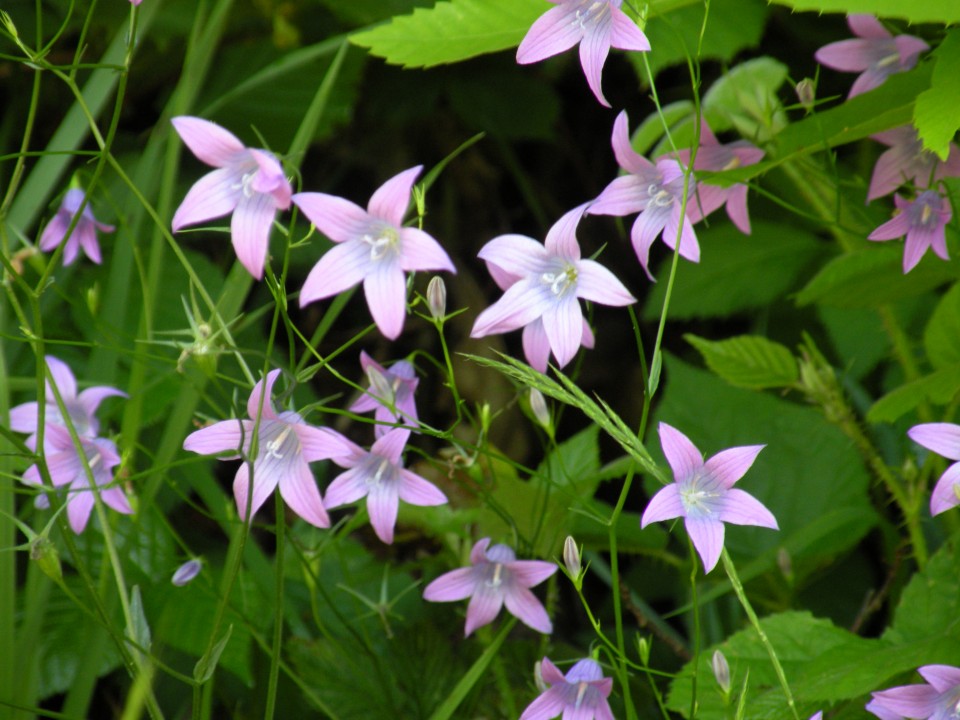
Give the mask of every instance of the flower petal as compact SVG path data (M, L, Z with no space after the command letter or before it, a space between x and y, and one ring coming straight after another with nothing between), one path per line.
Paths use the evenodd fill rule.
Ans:
M49 373L49 378L45 381L46 397L50 404L56 404L55 396L50 388L50 382L52 381L59 392L60 396L65 400L77 397L77 387L75 377L67 364L52 355L46 355L45 360Z
M648 178L638 174L633 173L616 178L610 182L588 208L587 213L597 215L625 216L637 212L642 212L646 209L649 198L647 191L651 183Z
M576 229L588 205L585 203L567 212L550 228L545 239L545 249L548 255L560 257L569 262L580 261L581 253L576 236Z
M547 373L550 350L550 345L544 327L542 319L538 318L523 328L522 343L527 361L533 368L542 373Z
M327 489L324 504L328 510L355 502L367 495L369 488L366 482L366 472L361 465L350 469L337 476Z
M398 227L402 225L404 216L410 203L412 186L423 168L422 164L408 169L391 178L373 193L368 204L368 213L372 216Z
M305 461L291 463L289 471L280 477L279 488L282 498L295 513L314 526L327 529L331 524L314 477Z
M492 622L500 611L503 603L503 597L501 591L490 588L485 584L478 584L467 609L465 629L465 637L470 635L476 629Z
M292 200L317 229L333 241L339 243L362 236L370 225L371 219L367 211L350 201L333 195L309 192L293 194Z
M515 560L509 564L509 569L517 583L525 587L534 587L553 575L558 570L558 566L554 563L550 562L533 560Z
M88 487L83 489L70 493L67 499L67 513L71 529L77 534L82 533L89 520L95 501L93 493Z
M409 504L419 506L434 506L448 503L447 497L434 485L422 477L406 469L400 469L401 480L397 489L400 499Z
M724 488L729 489L743 476L752 465L760 451L766 446L764 444L754 446L744 446L731 448L722 451L711 457L704 465L705 471L715 478Z
M719 514L719 519L723 522L739 525L751 525L775 529L779 529L776 519L768 509L758 500L743 490L734 488L727 491L724 496L722 508Z
M601 85L602 70L610 48L610 38L612 30L612 24L609 13L599 13L591 26L587 28L581 41L579 53L582 67L589 87L599 102L606 107L610 107L609 103L603 95Z
M930 503L931 516L935 516L960 504L960 498L957 493L960 488L960 463L954 463L941 475L931 494Z
M218 124L200 118L188 116L179 116L172 118L171 122L182 140L196 157L206 164L215 167L223 167L235 159L238 154L244 152L246 148L238 138Z
M341 243L329 249L312 268L305 281L300 294L299 303L302 308L311 302L337 295L364 280L370 270L370 248L360 241Z
M661 422L658 427L658 431L662 447L667 460L670 465L676 480L680 481L687 478L704 465L701 453L691 441L681 432L666 423Z
M231 233L232 243L239 260L255 279L262 279L272 225L276 212L271 195L260 193L253 193L250 197L242 196L233 213L231 224Z
M381 484L370 491L367 496L367 507L371 524L378 538L386 544L392 544L397 516L399 503L396 489L388 485Z
M235 171L225 168L215 170L201 177L191 188L175 212L172 222L172 228L175 233L185 226L203 222L230 214L236 207L243 195L240 179Z
M545 312L542 318L544 327L550 346L560 368L564 367L576 354L581 344L583 321L582 311L575 296L569 294L562 298Z
M485 244L478 253L478 257L488 263L488 268L499 286L505 290L521 278L533 274L543 273L548 256L544 245L531 238L516 234L506 234L494 238ZM513 277L510 282L498 280L493 268L497 268L501 276L505 274Z
M550 304L540 283L524 278L507 289L499 300L479 314L471 331L471 337L476 338L491 334L505 333L527 325L540 318L548 308Z
M700 518L686 517L685 526L695 548L703 561L705 573L709 573L716 565L723 549L725 529L723 522L708 518Z
M552 687L536 698L523 712L519 720L551 720L555 718L565 711L568 706L563 693L565 687Z
M503 597L504 604L509 612L530 628L545 634L552 633L553 626L543 605L529 589L521 586L514 586L504 592Z
M649 523L673 519L684 516L686 512L680 496L677 484L673 483L659 490L649 502L641 518L641 528L645 528Z
M906 433L916 443L936 453L952 460L960 460L960 425L949 423L927 423L914 426Z
M612 272L597 262L590 260L581 260L578 266L577 296L588 301L610 306L625 306L637 301Z
M253 517L266 500L275 490L280 479L279 463L254 462L253 495L249 500L250 506L250 512L249 519ZM243 462L237 472L234 480L233 489L239 517L245 522L248 518L247 513L248 495L250 483L249 463Z
M369 310L380 332L390 340L396 339L402 331L406 314L406 276L397 265L389 266L385 265L364 279L364 290Z
M297 435L300 442L303 458L308 462L312 462L337 457L354 455L358 451L363 452L358 447L337 432L327 428L319 428L303 423L297 423L292 426Z
M281 371L276 369L269 372L265 378L266 382L262 379L255 384L248 399L247 408L248 415L253 421L259 416L264 419L276 420L278 417L272 405L273 386Z
M576 45L581 39L583 32L577 23L573 22L573 14L568 8L560 6L550 9L538 18L529 29L518 47L516 59L519 64L531 64L561 53Z
M183 446L185 450L204 455L215 454L229 450L240 452L242 443L249 446L252 423L237 419L232 419L218 422L212 425L193 432L184 439Z
M423 599L434 602L446 602L463 600L472 595L477 584L476 573L472 567L463 567L446 573L435 579L424 589Z
M650 44L647 37L634 21L621 10L611 4L611 24L610 45L615 48L623 50L629 50L641 52L650 50Z
M447 253L435 239L424 231L414 228L400 228L399 233L401 246L400 255L400 266L404 271L445 270L453 273L457 272Z

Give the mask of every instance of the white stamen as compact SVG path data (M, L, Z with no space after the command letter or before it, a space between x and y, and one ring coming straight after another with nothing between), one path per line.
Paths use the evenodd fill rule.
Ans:
M674 199L672 194L661 186L657 184L650 184L647 190L649 198L647 202L647 208L655 207L668 207L673 203Z
M370 245L370 261L377 261L385 257L397 245L399 237L397 231L393 228L385 226L378 229L379 233L375 238L373 234L368 233L360 237L361 241Z
M385 458L382 458L376 471L372 477L368 478L368 484L375 486L379 485L390 464L389 460Z
M575 709L579 709L581 705L589 685L586 681L580 681L577 685L577 691L575 703Z
M494 572L493 577L489 580L485 582L488 587L495 588L499 587L502 583L501 577L503 565L500 563L496 563L494 567Z
M284 428L282 432L274 439L268 442L266 446L267 455L276 459L281 459L285 456L279 452L284 442L292 430L292 426L288 424Z
M708 515L712 513L712 499L720 497L721 493L700 488L699 485L702 479L702 475L696 474L680 492L681 500L684 507L688 512L692 512Z
M560 297L564 295L569 288L576 285L578 274L576 269L573 265L568 265L560 272L553 273L549 272L541 274L541 281L545 284L549 285L551 291L555 296Z

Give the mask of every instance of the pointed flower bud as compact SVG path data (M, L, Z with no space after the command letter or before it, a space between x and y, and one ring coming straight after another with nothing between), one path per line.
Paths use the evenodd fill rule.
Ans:
M795 91L800 104L805 110L810 111L813 107L815 103L816 89L816 82L809 78L805 78L796 83Z
M200 572L202 568L202 564L199 558L194 558L183 564L176 570L171 579L172 584L178 587L184 586L193 580Z
M730 668L727 660L722 652L718 649L714 653L711 660L712 669L716 680L725 695L730 694L731 685Z
M446 313L446 305L447 297L445 284L443 280L440 276L434 276L428 284L426 296L429 311L434 320L438 321L442 321Z
M42 572L54 581L59 583L62 579L62 569L58 552L54 543L45 535L39 535L33 541L30 546L30 559L36 561Z
M578 580L582 569L580 552L575 540L572 536L567 536L564 543L563 552L563 557L565 568L572 579L579 584Z
M530 389L529 396L530 408L536 420L547 432L552 434L552 419L544 397L540 391L535 389Z

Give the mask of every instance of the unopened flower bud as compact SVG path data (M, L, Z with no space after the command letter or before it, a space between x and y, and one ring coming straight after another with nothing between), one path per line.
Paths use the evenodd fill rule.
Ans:
M44 535L39 535L33 541L30 546L30 559L36 561L42 572L56 582L62 581L62 570L58 552L55 545L49 538Z
M447 296L445 283L440 276L434 276L428 284L426 295L428 307L430 313L434 320L440 321L445 317Z
M730 693L731 683L730 670L728 662L724 655L720 650L716 650L713 655L711 661L712 669L716 680L725 695Z
M651 644L649 639L645 637L637 637L638 653L642 663L645 667L649 666L650 655L651 651Z
M804 78L797 83L795 89L796 94L801 105L808 111L812 109L815 103L816 85L812 79L808 78Z
M552 426L552 420L544 396L539 390L531 389L529 395L530 409L538 423L549 432Z
M785 547L779 547L777 554L776 561L779 568L784 577L787 581L792 583L793 579L792 559L789 553Z
M535 684L539 692L542 693L546 692L549 688L542 677L542 661L539 660L534 663L534 676Z
M192 581L200 572L202 568L202 564L199 559L195 558L183 564L176 570L171 579L172 584L176 586L181 587Z
M563 560L566 569L571 578L579 578L582 569L580 552L575 539L571 536L567 536L564 543L563 550Z

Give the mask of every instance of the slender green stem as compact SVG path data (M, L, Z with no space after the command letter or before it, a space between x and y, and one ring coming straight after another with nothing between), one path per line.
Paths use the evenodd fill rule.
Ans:
M688 541L691 560L691 571L690 576L692 612L693 616L693 627L692 658L691 665L693 669L691 681L691 697L690 718L696 718L700 650L701 642L701 633L697 578L699 569L699 559L695 548L688 534Z
M276 543L276 556L274 561L275 573L275 596L274 623L267 697L264 715L265 720L270 720L274 717L277 689L281 659L281 651L284 623L284 548L285 526L285 509L279 490L275 494L275 505L276 521L275 525Z

